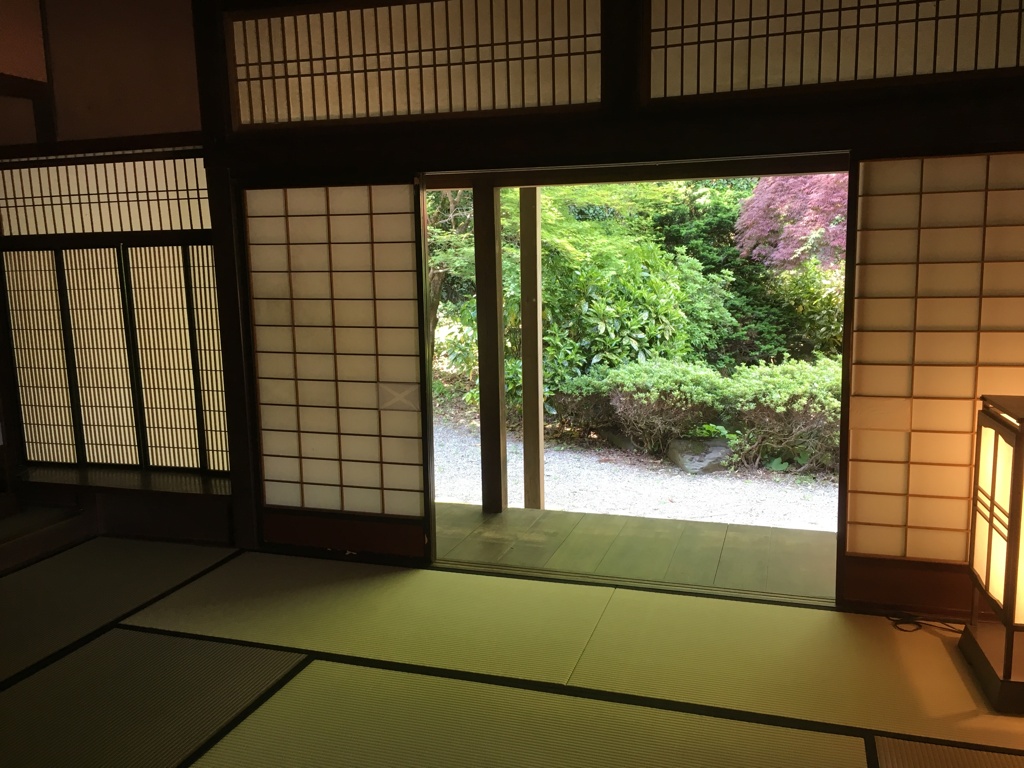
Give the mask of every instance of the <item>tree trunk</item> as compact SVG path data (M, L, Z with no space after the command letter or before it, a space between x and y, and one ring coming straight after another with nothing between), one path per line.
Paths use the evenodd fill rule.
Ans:
M430 267L428 273L426 290L427 314L427 331L426 335L427 345L427 360L429 367L433 367L435 335L438 319L438 309L441 298L441 289L446 273L444 269L437 269Z

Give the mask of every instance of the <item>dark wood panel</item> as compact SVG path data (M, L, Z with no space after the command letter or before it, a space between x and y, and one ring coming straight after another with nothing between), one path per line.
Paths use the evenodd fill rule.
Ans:
M231 165L243 180L271 179L274 184L292 178L296 184L319 183L326 178L372 180L380 183L407 178L410 170L428 172L651 162L853 151L861 158L933 155L1014 150L1023 146L1018 127L1024 118L1024 79L1015 71L997 71L956 77L818 86L700 97L611 113L589 107L538 114L464 115L370 122L292 125L238 133L217 160ZM361 148L359 153L337 153L338 143Z
M94 513L84 513L75 515L55 524L44 527L0 544L0 576L39 561L95 537L99 534L98 520Z
M918 615L962 619L968 619L971 605L972 583L967 565L869 556L846 555L842 557L841 580L837 585L837 604L840 609L880 613L891 611L904 611Z
M91 153L118 153L131 151L154 150L152 154L127 158L132 160L159 159L170 157L191 157L195 155L194 147L203 144L203 135L198 132L178 132L143 136L100 139L88 139L69 141L43 141L33 146L0 147L0 159L24 159L24 163L18 162L18 167L34 166L45 167L53 165L108 162L118 159L100 155L89 157L58 157L62 155L73 155ZM186 147L191 149L168 149Z
M56 104L58 135L69 139L101 138L130 135L142 135L198 129L200 120L191 9L188 1L138 2L131 0L47 0L45 5L50 64Z
M265 510L262 515L262 539L265 544L333 551L338 554L373 561L392 559L398 561L415 561L425 565L429 559L429 550L423 520L416 518L359 517Z
M508 505L506 445L505 348L502 335L504 326L501 245L501 216L500 191L485 184L473 187L473 203L479 363L479 408L482 485L482 506L486 513L501 513Z
M99 518L101 532L105 535L173 541L228 545L233 544L232 529L232 504L229 497L220 496L114 490L95 492L95 507Z
M49 85L41 81L0 72L0 95L4 96L24 98L33 100L47 95L49 91Z

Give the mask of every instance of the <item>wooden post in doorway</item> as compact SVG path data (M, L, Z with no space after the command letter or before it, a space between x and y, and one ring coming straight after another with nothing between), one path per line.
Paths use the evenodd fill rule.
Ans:
M505 396L502 273L500 241L500 189L489 185L480 185L473 188L475 265L476 269L480 410L480 435L483 512L488 513L502 513L507 506L506 415Z
M523 416L524 472L524 506L529 509L544 509L544 411L542 339L541 242L541 231L539 201L540 191L538 187L522 187L520 192L521 294L522 336Z

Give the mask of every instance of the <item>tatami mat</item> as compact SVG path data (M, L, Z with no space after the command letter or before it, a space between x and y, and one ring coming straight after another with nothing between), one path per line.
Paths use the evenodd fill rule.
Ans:
M55 652L205 569L229 554L231 550L216 547L98 538L0 579L0 681Z
M1024 768L1024 756L1019 756L993 752L886 738L876 739L879 768Z
M564 683L571 673L613 592L610 588L552 583L425 570L413 570L251 553L241 556L128 620L130 624L320 651L519 678Z
M296 654L114 629L0 694L0 764L25 768L76 768L132 766L151 768L177 765L296 665L302 657Z
M454 768L556 766L560 768L610 766L733 768L865 767L864 744L861 739L773 727L433 677L315 661L221 741L196 764L203 767L294 768L347 765L388 768L403 766Z
M721 707L934 738L1024 749L1024 728L1020 719L991 714L956 647L956 637L928 629L912 633L897 632L884 618L810 609L623 590L617 590L569 683L575 685Z

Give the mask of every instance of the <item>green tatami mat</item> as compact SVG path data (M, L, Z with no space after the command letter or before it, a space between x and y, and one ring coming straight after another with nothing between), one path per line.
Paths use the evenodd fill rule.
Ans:
M98 538L0 579L0 681L101 627L212 565L229 554L231 550L217 547Z
M1013 755L886 738L877 738L876 743L879 762L879 768L1024 768L1024 756Z
M499 768L503 766L557 768L612 766L731 768L862 768L866 765L862 739L740 722L434 677L315 661L229 734L196 764L205 768L245 766L249 768L305 768L347 765L387 768L402 766L453 768Z
M129 619L130 624L327 652L521 678L565 683L578 660L611 595L610 588L560 584L435 571L397 568L247 553Z
M6 766L53 768L117 768L124 765L157 768L179 764L298 663L301 655L114 629L0 694L0 763Z
M1020 719L991 714L956 646L957 637L928 628L913 633L897 632L885 618L793 607L619 590L612 600L569 683L573 685L925 737L1010 748L1024 748L1024 728Z

